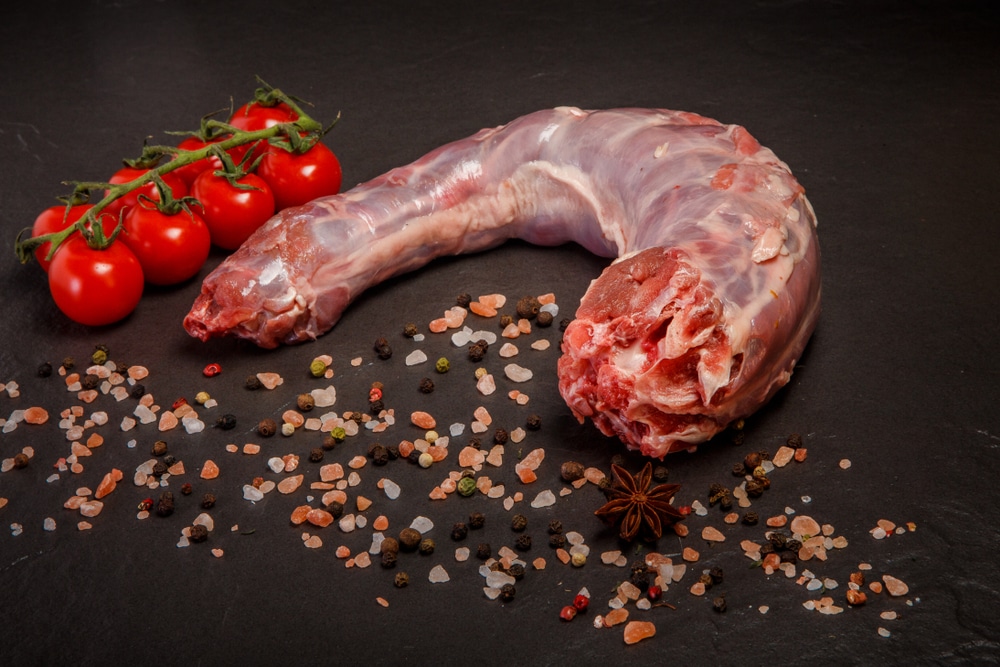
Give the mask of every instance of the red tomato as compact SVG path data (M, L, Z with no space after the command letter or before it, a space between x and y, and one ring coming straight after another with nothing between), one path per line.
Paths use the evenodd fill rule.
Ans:
M67 217L65 205L52 206L42 211L36 219L32 228L32 236L36 237L46 234L59 232L77 221L92 207L91 203L72 206ZM51 246L51 242L46 242L36 248L35 256L41 266L45 271L49 270L50 261L46 258Z
M132 312L138 304L142 295L144 279L141 266L138 259L124 243L115 242L103 250L91 249L81 235L75 234L59 246L51 263L48 276L51 295L59 309L72 320L88 326L100 326L119 321Z
M197 176L203 171L210 169L222 169L222 164L220 159L213 156L180 167L170 173L175 175L181 179L189 188ZM183 150L193 151L202 149L216 142L207 142L195 136L191 136L180 142L177 147Z
M191 195L203 204L201 216L209 228L213 244L227 250L235 250L259 227L275 213L274 197L266 183L255 174L248 174L237 180L240 185L253 187L249 189L235 188L225 177L217 176L213 171L205 171L192 184Z
M271 187L278 210L293 206L302 205L319 197L338 193L341 187L342 175L340 163L332 151L322 143L318 143L304 153L294 153L275 146L270 146L261 161L256 172Z
M130 208L137 203L139 194L143 194L155 201L159 201L159 193L155 183L150 182L145 185L119 198L106 207L103 211L114 214L116 218L122 210ZM148 169L140 169L126 166L114 173L108 181L112 184L126 183L140 177L148 171ZM161 177L170 189L173 197L178 199L188 194L188 186L176 175L169 172Z
M255 102L251 102L237 109L229 120L229 124L243 131L255 131L269 128L275 125L286 122L292 122L298 119L298 115L287 104L280 102L274 106L268 107ZM249 149L247 145L233 148L229 151L236 162L240 162ZM254 150L254 154L251 159L251 163L262 155L267 150L268 142L261 142Z
M211 240L209 229L199 215L183 211L168 216L149 203L140 203L130 209L124 220L124 231L119 237L139 259L146 282L157 285L173 285L187 280L197 274L204 264L210 252Z

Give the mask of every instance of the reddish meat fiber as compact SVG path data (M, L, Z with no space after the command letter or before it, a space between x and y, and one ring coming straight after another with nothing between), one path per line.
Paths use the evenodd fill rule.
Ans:
M573 241L598 254L618 257L586 292L573 323L566 329L559 369L559 390L578 419L590 418L600 430L653 457L691 447L759 408L787 381L817 322L820 299L819 251L813 211L789 168L744 129L685 112L639 109L595 111L559 108L535 113L440 148L414 162L343 193L279 213L208 277L184 324L199 339L231 334L267 347L313 339L331 328L351 301L370 286L441 256L482 250L514 237L545 246Z

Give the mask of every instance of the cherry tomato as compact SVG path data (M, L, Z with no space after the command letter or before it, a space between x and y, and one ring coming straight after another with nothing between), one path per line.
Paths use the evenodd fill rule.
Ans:
M64 205L53 206L45 209L37 217L32 228L32 236L35 237L60 231L79 220L92 206L91 204L81 204L71 207L68 216ZM49 270L50 261L46 258L51 246L51 242L46 242L36 248L35 256L41 266L45 271Z
M82 235L74 234L60 245L52 260L48 274L50 291L56 304L63 313L76 322L90 326L98 326L114 323L129 315L139 303L143 290L144 279L140 263L132 251L123 243L114 242L104 250L91 249Z
M278 210L293 206L302 205L319 197L339 193L342 180L342 172L340 164L334 153L322 143L318 143L304 153L294 153L275 146L270 146L261 161L256 172L271 187Z
M137 203L139 194L143 194L155 201L159 201L159 192L154 182L150 182L145 185L119 198L107 206L104 211L117 217L122 210L126 210ZM149 170L125 166L114 173L108 181L112 184L126 183L140 177ZM162 175L162 179L170 189L173 197L178 199L188 194L188 186L174 173L169 172Z
M211 240L209 229L201 217L192 212L183 211L173 214L164 213L148 202L140 202L129 210L123 222L124 229L119 239L129 247L139 260L146 282L157 285L173 285L187 280L197 274L204 264L210 252Z
M238 108L229 120L229 124L243 131L255 131L265 129L284 122L292 122L298 119L298 114L286 104L282 102L270 107L262 105L256 102L251 102ZM248 145L233 148L229 152L238 163L246 154L249 149ZM251 162L264 154L268 146L266 142L261 142L254 150Z
M236 181L243 186L253 186L249 189L236 188L225 178L217 175L211 171L206 171L197 177L192 185L191 195L203 204L201 216L208 226L213 244L227 250L235 250L259 227L275 214L274 196L264 180L251 172Z
M189 188L197 176L203 171L210 169L221 169L222 165L221 160L217 157L212 156L180 167L169 173L173 174L180 178ZM183 150L193 151L202 149L216 142L213 141L207 142L195 136L191 136L180 142L177 147Z

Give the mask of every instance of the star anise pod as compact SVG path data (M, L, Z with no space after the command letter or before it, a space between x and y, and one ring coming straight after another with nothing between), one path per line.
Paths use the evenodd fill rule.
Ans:
M620 538L631 542L641 531L655 538L660 538L664 526L671 526L685 517L670 504L670 499L681 489L679 484L661 484L651 488L653 466L648 461L641 472L635 478L623 468L615 464L611 465L614 481L608 491L608 502L594 513L612 525L620 525Z

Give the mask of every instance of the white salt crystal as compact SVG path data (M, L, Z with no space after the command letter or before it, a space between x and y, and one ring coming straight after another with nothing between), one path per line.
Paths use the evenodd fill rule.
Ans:
M425 534L432 529L434 526L433 522L428 518L424 516L418 516L411 522L410 527L416 530L422 534Z
M315 403L315 407L329 407L335 404L336 400L336 391L335 386L331 385L324 389L314 389L309 393L313 398Z
M498 588L498 589L507 584L515 584L516 580L514 577L500 570L490 571L486 577L486 583L488 587L494 588Z
M185 417L181 419L183 427L188 434L193 434L202 432L206 426L203 421L195 417Z
M483 590L486 597L491 600L496 600L499 596L501 592L500 590L496 588L484 587Z
M463 329L451 335L451 340L452 344L457 347L463 347L469 344L471 341L472 330L465 326Z
M179 540L176 546L179 548L185 548L189 546L190 542L187 536L182 535Z
M250 484L243 485L243 495L244 499L253 502L263 499L264 495L259 489Z
M484 341L491 345L497 341L497 337L496 333L491 331L480 330L473 333L470 340L473 342Z
M367 517L363 515L357 515L355 519L355 524L357 528L364 528L367 524Z
M22 534L23 530L23 526L17 522L10 524L11 535L16 537Z
M51 483L59 480L60 477L59 477L58 473L52 473L46 480L47 483Z
M532 371L515 364L509 364L504 367L504 372L507 378L515 382L525 382L529 380L533 377Z
M201 513L194 519L193 524L196 525L201 525L205 527L208 531L214 530L214 521L211 516L207 513Z
M457 437L463 434L465 429L465 424L461 423L453 423L449 428L449 432L452 437Z
M352 514L348 514L341 517L338 523L339 528L345 533L354 531L357 526L356 516Z
M272 457L268 460L267 464L270 470L275 473L279 473L283 472L285 468L285 464L284 460L280 457Z
M551 490L542 490L529 505L533 508L542 508L551 506L556 503L556 498Z
M540 312L547 312L551 314L553 318L558 317L559 308L556 303L548 303L540 306Z
M429 572L428 580L432 583L441 583L448 582L450 578L446 570L441 565L437 565Z
M423 363L427 361L427 357L426 353L419 349L413 351L406 356L405 363L408 366L412 366Z
M54 519L50 517L46 517L43 522L43 529L50 532L56 530L56 523Z
M385 494L389 499L394 500L398 499L401 491L400 486L390 479L382 479L383 486L383 490Z
M368 552L371 554L379 554L381 551L382 542L383 542L385 538L383 533L377 531L373 533L371 546L369 548Z

